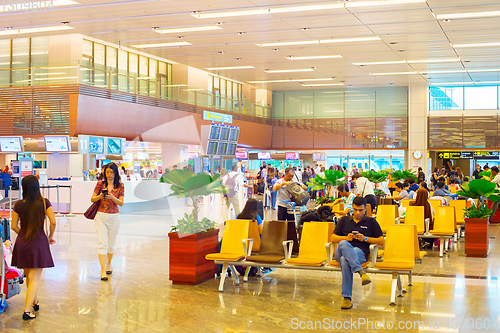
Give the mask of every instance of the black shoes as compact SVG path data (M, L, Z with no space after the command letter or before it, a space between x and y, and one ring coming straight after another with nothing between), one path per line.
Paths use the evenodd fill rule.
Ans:
M23 315L23 320L31 320L36 318L36 315L32 314L29 312L24 312Z
M34 303L32 306L34 310L35 311L39 311L39 301L37 301L35 305Z

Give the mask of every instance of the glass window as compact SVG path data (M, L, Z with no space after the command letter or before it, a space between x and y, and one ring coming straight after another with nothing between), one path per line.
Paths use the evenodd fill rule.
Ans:
M12 68L18 68L20 69L12 72L12 81L13 85L30 85L31 79L29 71L27 68L29 67L29 38L24 38L20 39L12 39Z
M93 42L87 40L83 40L82 50L83 55L89 58L92 58L93 54L92 50L93 48Z
M132 74L138 74L138 56L137 54L129 53L129 71L132 76L137 76Z
M167 75L167 64L164 62L159 62L159 74Z
M477 87L465 87L465 109L497 109L498 105L498 90L496 86L479 86Z
M330 90L316 90L314 96L314 118L344 118L344 91Z
M381 87L376 89L376 117L407 117L407 91L408 91L407 87Z
M464 109L464 87L429 87L429 104L430 110L449 110Z
M143 56L139 56L139 63L140 61L139 72L140 76L149 76L148 69L148 58Z
M404 170L405 168L405 164L404 157L394 157L393 155L392 160L392 168L395 170Z
M108 70L110 70L114 72L116 72L117 66L117 50L118 49L107 46L106 47L106 65L108 68Z
M128 55L126 51L118 50L118 69L120 74L127 74L127 67L128 63L127 58Z
M102 65L100 66L95 66L98 68L104 68L105 62L105 46L101 44L95 43L94 44L94 64L98 65Z
M153 59L150 59L149 72L149 76L152 77L156 77L157 71L157 67L158 61Z
M48 44L48 37L35 37L31 39L31 62L33 67L48 66L48 53L49 49Z
M375 117L375 89L356 89L354 90L345 90L345 118Z
M0 40L0 69L9 68L10 68L10 55L11 41L10 39L6 39L4 40Z

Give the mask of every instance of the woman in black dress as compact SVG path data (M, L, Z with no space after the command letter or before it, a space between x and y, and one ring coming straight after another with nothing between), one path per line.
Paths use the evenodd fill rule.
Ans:
M23 200L19 200L15 205L12 214L12 224L11 229L18 234L14 247L12 258L12 266L24 269L27 284L26 301L23 317L24 320L34 319L36 316L29 311L32 306L34 311L39 311L39 303L37 297L37 292L40 278L43 268L54 267L49 245L57 243L53 238L56 225L54 212L49 200L41 197L38 179L34 175L30 175L23 178L22 183L22 188ZM49 216L50 224L50 232L48 236L45 234L44 227L45 215Z

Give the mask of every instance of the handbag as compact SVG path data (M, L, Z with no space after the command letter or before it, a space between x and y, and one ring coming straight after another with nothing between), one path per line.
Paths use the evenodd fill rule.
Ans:
M99 207L100 201L95 201L97 202L92 203L92 205L88 208L84 214L84 216L88 219L93 220L95 217Z

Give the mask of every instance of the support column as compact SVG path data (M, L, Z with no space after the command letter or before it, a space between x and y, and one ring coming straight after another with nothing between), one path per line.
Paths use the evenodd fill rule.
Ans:
M187 156L186 150L184 146L165 143L162 143L162 157L163 167L164 173L167 168L171 171L173 170L173 166L177 164L177 168L180 169L184 166L183 162L187 161Z
M427 85L422 86L409 86L408 91L408 107L409 111L408 116L408 148L406 162L406 169L411 169L416 170L421 166L424 172L427 176L429 170L427 170L428 136L428 124L427 119L428 115L427 98ZM421 159L415 159L413 156L413 152L417 150L422 153Z

